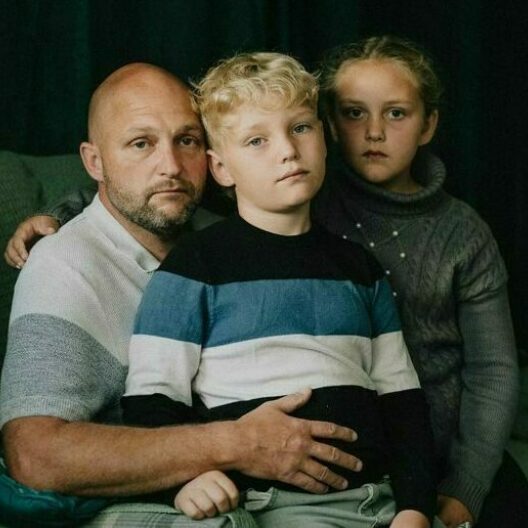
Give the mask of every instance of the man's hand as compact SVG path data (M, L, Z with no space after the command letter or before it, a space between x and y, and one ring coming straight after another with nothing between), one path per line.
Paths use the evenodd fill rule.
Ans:
M181 510L184 514L193 519L198 520L208 517L213 517L220 513L225 513L236 508L239 500L239 493L234 483L223 473L219 471L209 471L197 477L185 485L177 494L174 501L175 507Z
M328 469L322 462L327 462L360 472L362 464L356 457L327 444L315 440L315 438L337 439L352 442L358 437L353 430L327 422L306 420L286 416L306 403L311 395L311 390L307 389L301 392L268 402L242 417L236 422L240 429L240 438L245 438L241 448L248 451L241 457L242 463L238 463L236 469L255 477L281 481L298 487L311 493L325 493L329 486L339 490L345 489L348 484L346 480Z
M390 528L430 528L430 524L426 516L418 511L412 510L402 510L396 515L390 525Z
M439 495L437 503L438 507L438 516L442 522L446 525L447 528L456 528L465 521L474 522L473 516L472 515L464 504L456 498L443 495Z
M20 223L12 237L8 242L4 255L5 260L10 266L21 269L25 263L28 257L28 252L32 245L41 237L55 233L60 227L58 222L54 217L43 215L31 217Z

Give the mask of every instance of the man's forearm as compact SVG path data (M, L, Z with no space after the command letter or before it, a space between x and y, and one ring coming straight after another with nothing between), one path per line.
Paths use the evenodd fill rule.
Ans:
M145 429L79 422L71 423L49 417L16 419L4 426L4 441L6 448L6 461L13 478L35 489L49 489L63 493L81 495L132 495L153 492L183 483L206 471L213 469L227 469L236 464L236 439L239 435L234 422L221 422L204 425Z

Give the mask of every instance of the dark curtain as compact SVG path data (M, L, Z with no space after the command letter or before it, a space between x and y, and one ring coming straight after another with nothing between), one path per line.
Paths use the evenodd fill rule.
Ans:
M291 53L313 69L324 50L331 46L371 34L391 33L411 38L426 46L438 61L446 86L446 103L434 149L449 166L448 191L472 204L489 224L498 241L510 274L511 298L519 346L528 346L528 282L524 274L528 266L528 175L525 131L528 120L528 85L522 72L528 67L527 22L528 10L510 2L466 0L377 1L281 0L0 0L0 148L31 154L56 154L76 151L85 134L85 114L90 92L104 77L119 66L132 61L146 61L162 66L183 78L198 78L213 61L237 51L269 49Z

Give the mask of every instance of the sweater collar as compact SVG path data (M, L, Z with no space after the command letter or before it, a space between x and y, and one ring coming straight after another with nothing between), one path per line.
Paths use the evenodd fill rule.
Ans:
M411 216L425 213L437 208L446 201L447 195L442 189L446 174L445 167L441 160L428 151L425 150L419 153L412 167L413 176L424 189L412 194L405 194L392 192L362 179L346 165L342 158L338 160L335 172L329 178L336 177L335 183L340 194L345 201L351 201L351 207L359 206L374 212L404 216Z

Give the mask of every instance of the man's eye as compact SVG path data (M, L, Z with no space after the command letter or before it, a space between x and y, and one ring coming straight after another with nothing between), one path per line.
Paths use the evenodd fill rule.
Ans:
M139 150L143 150L147 148L148 144L149 143L145 140L138 140L134 142L133 141L132 146L135 148Z
M193 136L184 136L179 139L180 144L184 146L197 146L201 145L201 141L200 139Z

